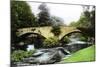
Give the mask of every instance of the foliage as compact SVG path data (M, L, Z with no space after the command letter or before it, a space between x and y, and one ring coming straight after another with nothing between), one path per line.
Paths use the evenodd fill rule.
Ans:
M70 41L68 37L66 35L66 38L65 36L61 42L64 43L69 43Z
M75 26L78 27L82 27L86 28L95 27L95 6L93 6L91 12L89 6L88 9L84 10L80 17L80 19L76 22L74 22L74 21L70 24Z
M88 20L85 16L81 16L78 22L77 23L77 27L82 27L86 28L86 27L90 26L90 24Z
M76 28L78 29L87 34L88 34L88 37L90 34L93 38L95 35L95 6L92 6L92 10L90 10L89 5L85 11L84 9L84 11L81 15L79 20L77 22L73 22L69 25L72 26L78 27ZM84 32L83 30L84 28ZM92 34L93 35L91 35L91 34Z
M76 22L72 21L74 22L71 22L70 26L81 27L85 27L91 24L88 23L88 22L86 17L82 15L81 15L79 20Z
M29 57L33 55L31 54L33 54L35 50L27 51L19 50L14 51L11 55L11 60L15 62L17 62L22 61L25 57Z
M73 27L77 27L77 22L73 21L72 21L69 26Z
M79 62L90 61L94 61L95 59L95 45L94 45L92 46L91 46L87 48L80 50L73 54L68 58L68 56L66 59L66 57L59 63L63 63L74 62Z
M55 16L51 16L50 20L51 19L50 23L51 21L52 25L59 26L60 26L64 25L63 21L64 22L62 18Z
M35 19L34 15L31 11L30 6L24 1L17 1L13 0L12 2L11 0L11 40L12 44L14 44L18 43L19 39L16 35L17 29L20 28L27 27L31 27L35 25Z
M94 29L95 25L95 7L93 7L91 11L88 10L84 11L83 18L80 18L79 22L84 23L80 25L82 26L80 27L84 26L82 27L86 26L84 27L87 28L85 27Z
M43 45L45 47L52 47L59 46L59 43L58 38L54 37L55 38L51 37L49 38L44 40Z
M49 10L46 4L44 3L43 3L39 6L40 14L39 12L37 22L39 26L47 26L51 25L50 20L50 15Z
M87 41L87 38L83 36L81 36L80 39L82 41Z
M61 33L60 26L53 26L51 31L55 36L59 36Z
M34 14L32 14L30 7L25 1L11 1L11 24L12 28L17 28L30 27L34 25L35 19Z
M51 16L49 12L49 9L45 3L42 3L39 7L40 13L39 13L37 18L37 22L39 26L46 26L59 25L65 25L63 23L63 19L59 17L55 16Z

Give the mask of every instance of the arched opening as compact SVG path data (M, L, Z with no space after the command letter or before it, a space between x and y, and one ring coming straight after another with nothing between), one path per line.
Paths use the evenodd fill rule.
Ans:
M66 34L62 37L60 41L63 45L63 46L67 46L66 47L69 51L74 52L76 51L87 47L91 45L88 43L88 39L87 38L83 33L84 32L78 31L74 31L72 32L71 32L67 34Z
M73 31L71 32L70 32L64 35L60 40L61 42L66 36L69 37L78 37L75 35L83 34L82 35L84 34L80 31ZM78 33L79 34L77 34L77 33Z
M33 45L34 48L40 48L44 45L42 44L45 38L45 37L40 34L36 33L31 33L33 32L29 33L26 33L22 35L19 37L17 38L19 38L19 42L17 46L19 49L26 50L28 47Z

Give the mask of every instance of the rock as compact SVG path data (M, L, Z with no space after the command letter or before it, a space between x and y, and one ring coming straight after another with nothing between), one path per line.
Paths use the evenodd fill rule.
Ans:
M60 48L56 48L44 49L37 49L36 52L31 56L33 57L25 58L23 60L24 63L39 64L50 64L58 62L64 57L69 54L71 54L69 52L62 47L58 47Z

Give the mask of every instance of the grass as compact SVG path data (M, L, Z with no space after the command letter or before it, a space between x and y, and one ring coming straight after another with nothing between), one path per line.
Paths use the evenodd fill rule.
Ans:
M95 61L95 46L94 45L89 47L76 52L77 53L72 54L69 58L65 58L59 63L65 63L74 62L78 62L91 61Z

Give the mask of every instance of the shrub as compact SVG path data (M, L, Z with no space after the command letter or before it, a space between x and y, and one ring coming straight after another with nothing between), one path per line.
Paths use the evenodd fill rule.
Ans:
M44 40L43 45L45 47L52 47L59 46L59 43L58 38L54 37L55 38L50 37L50 38Z
M51 31L55 36L59 36L61 33L60 26L53 26Z
M87 38L82 36L80 38L81 41L87 41Z
M14 62L18 62L23 60L23 58L32 56L32 54L33 54L35 50L29 51L18 50L14 51L11 55L11 60Z
M70 41L68 37L67 36L63 38L62 43L69 43Z

